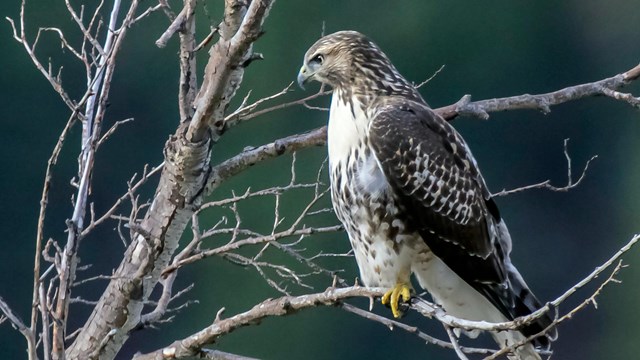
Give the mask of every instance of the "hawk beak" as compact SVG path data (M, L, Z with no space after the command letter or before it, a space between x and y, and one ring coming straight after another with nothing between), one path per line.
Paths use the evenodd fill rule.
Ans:
M300 70L297 77L297 81L300 88L304 90L304 85L313 74L310 74L305 65L303 65Z

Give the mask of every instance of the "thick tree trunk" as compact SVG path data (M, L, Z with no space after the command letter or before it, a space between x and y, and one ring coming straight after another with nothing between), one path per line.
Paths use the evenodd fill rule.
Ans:
M145 219L136 231L137 235L127 250L121 263L108 286L78 337L67 351L68 357L72 359L84 359L88 358L113 359L129 335L129 332L139 323L144 300L148 298L158 281L161 271L166 267L178 245L181 236L192 214L199 205L208 176L211 150L209 141L193 144L184 140L184 127L180 127L176 135L172 136L165 148L165 164L155 198Z

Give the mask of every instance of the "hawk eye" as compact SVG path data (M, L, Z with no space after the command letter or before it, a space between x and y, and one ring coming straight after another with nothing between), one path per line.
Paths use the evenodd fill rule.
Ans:
M324 58L325 57L321 54L319 54L315 56L310 60L310 63L315 63L319 65L322 65Z

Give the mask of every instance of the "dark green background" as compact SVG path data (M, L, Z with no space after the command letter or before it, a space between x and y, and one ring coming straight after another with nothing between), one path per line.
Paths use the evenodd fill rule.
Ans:
M470 93L476 99L545 92L610 76L635 66L640 60L640 5L637 0L540 2L484 1L277 1L265 25L266 33L254 47L266 58L249 66L239 96L252 89L254 99L274 93L294 80L305 50L319 37L324 21L327 33L344 29L359 30L375 40L407 78L419 83L445 63L446 69L420 91L433 107L447 105ZM562 143L567 137L576 175L589 157L599 155L581 186L565 194L534 190L497 200L514 238L513 260L541 300L555 298L605 260L640 230L639 163L640 113L625 104L604 98L589 98L553 108L548 116L530 110L492 114L490 121L459 119L453 123L471 146L491 189L496 191L550 179L558 186L567 182ZM29 316L33 253L39 200L47 159L68 116L68 111L14 40L7 22L0 27L0 103L2 127L0 131L0 228L3 234L0 255L0 293L25 320ZM98 155L91 198L100 214L126 189L126 181L146 163L157 164L162 160L162 146L177 124L177 39L172 39L168 47L160 50L153 44L169 23L160 12L134 26L126 38L113 83L106 124L130 117L137 119L114 135ZM259 326L241 329L221 340L218 349L269 359L454 358L454 353L421 343L416 337L359 318L335 308L317 308L286 318L268 319ZM560 340L555 344L556 359L629 359L637 357L640 322L639 305L640 255L636 248L626 256L627 267L619 276L623 284L609 287L599 299L598 311L591 307L560 327ZM181 270L178 287L195 281L196 287L188 296L201 302L188 308L173 323L135 334L122 352L123 359L137 351L149 351L210 324L219 308L226 307L228 317L265 298L279 296L254 273L215 257ZM266 115L229 132L214 150L215 163L249 146L324 125L328 114L298 107ZM80 131L74 129L55 171L45 235L63 241L66 219L71 213L69 180L75 173ZM124 250L110 223L85 241L81 251L82 264L95 264L81 276L111 272ZM215 199L252 187L286 183L290 158L283 158L255 167L214 193ZM41 0L30 0L27 11L28 36L32 40L38 26L61 26L75 41L79 37L63 5ZM75 99L81 94L85 81L80 66L61 51L54 35L47 35L38 52L44 62L50 55L54 65L64 65L63 84ZM6 323L0 326L0 356L7 359L24 358L25 340ZM265 232L272 222L272 200L241 205L246 222ZM198 4L199 39L221 18L221 1L208 1ZM298 154L298 167L301 179L312 180L326 150L318 147ZM311 250L347 251L345 234L317 237L305 246ZM74 290L85 298L97 300L105 284L99 282ZM442 337L440 326L411 314L405 320ZM338 259L325 265L345 269L345 279L357 276L353 259ZM17 18L20 2L13 0L0 2L0 15ZM89 310L85 305L74 305L72 327L81 326ZM283 200L297 209L309 195L301 192ZM318 292L330 284L329 278L313 278ZM588 294L584 291L561 307L566 310ZM316 223L335 224L335 219L327 216ZM151 196L157 177L142 195ZM212 212L208 221L215 222L221 214ZM288 99L303 95L297 88ZM292 293L309 291L291 286ZM640 95L639 85L628 88ZM141 9L154 4L145 0ZM328 98L316 102L326 106ZM198 66L204 66L204 52Z

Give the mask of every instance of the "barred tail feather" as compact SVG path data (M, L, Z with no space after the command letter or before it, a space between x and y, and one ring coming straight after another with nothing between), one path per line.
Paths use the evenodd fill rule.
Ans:
M517 269L508 263L508 276L512 292L514 297L513 302L513 318L529 315L539 309L543 306L527 286ZM531 323L523 327L521 331L525 336L530 336L541 333L551 326L553 322L552 314L546 313ZM543 335L536 338L532 341L537 346L546 349L550 349L550 342L557 338L557 329L551 328Z
M529 315L542 307L540 302L529 288L521 275L517 269L511 262L509 256L511 249L511 239L506 225L502 219L498 224L499 239L506 251L505 265L509 290L508 314L511 319ZM546 331L543 335L538 337L533 340L533 344L537 347L549 350L551 341L557 339L557 330L553 328L546 330L553 324L552 314L546 313L536 320L520 329L523 334L528 337Z

